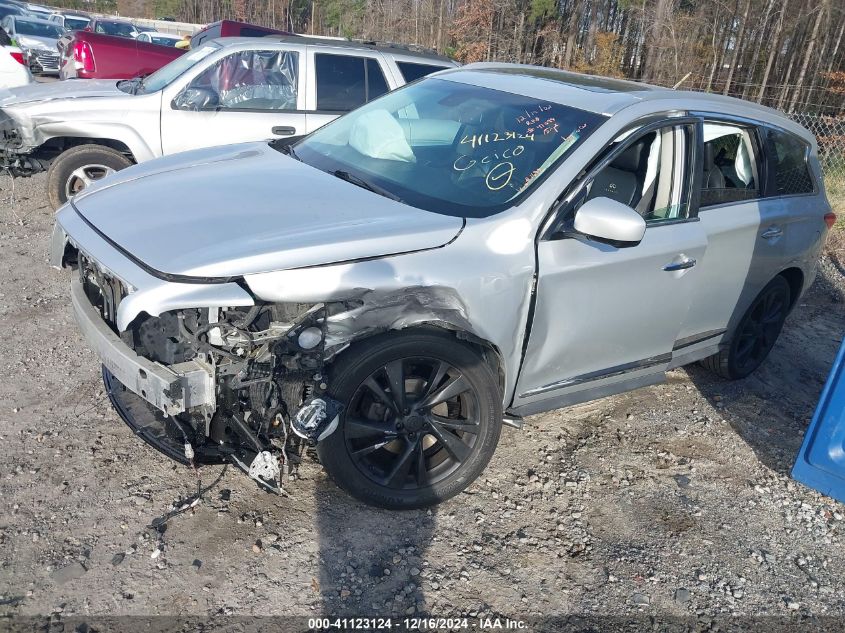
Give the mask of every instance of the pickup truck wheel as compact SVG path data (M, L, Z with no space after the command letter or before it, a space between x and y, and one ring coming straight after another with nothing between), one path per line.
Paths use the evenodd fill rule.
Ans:
M93 182L105 176L130 166L132 162L126 156L111 148L93 144L88 144L71 148L57 157L50 166L47 176L47 191L50 204L54 210L66 203L68 199L85 188Z
M471 484L489 463L498 442L502 423L501 397L497 381L489 367L475 351L448 336L424 333L392 333L366 340L343 354L331 372L332 395L346 405L337 430L318 444L317 451L323 466L336 484L363 502L390 509L409 509L429 506L454 496Z
M741 319L732 336L728 348L701 361L702 365L722 377L731 380L741 379L747 376L760 366L772 349L780 333L789 310L791 295L790 285L780 274L772 280L757 296Z

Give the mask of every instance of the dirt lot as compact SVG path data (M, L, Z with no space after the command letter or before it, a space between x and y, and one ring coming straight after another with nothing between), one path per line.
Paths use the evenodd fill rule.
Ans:
M0 178L0 308L5 334L0 340L0 432L3 444L0 532L0 613L22 615L218 614L501 615L595 614L714 617L721 615L842 616L845 611L845 507L790 481L789 471L845 328L845 276L832 262L824 261L818 282L792 315L773 354L756 375L738 383L723 382L697 367L672 372L666 384L530 419L523 431L506 429L494 461L470 491L430 512L389 513L358 504L336 489L313 460L304 465L288 499L264 494L242 474L216 466L201 470L202 483L210 488L194 511L171 520L162 536L148 526L197 486L192 471L169 462L135 438L112 410L104 394L95 357L83 344L72 319L67 288L69 273L52 270L45 263L52 215L43 196L43 178L18 181L12 206L8 177Z

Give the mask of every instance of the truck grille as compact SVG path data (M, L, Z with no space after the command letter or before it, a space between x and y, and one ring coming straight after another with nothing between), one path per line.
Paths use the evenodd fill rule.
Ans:
M58 52L35 52L33 55L34 62L44 70L59 70L59 62L60 56Z
M80 275L80 279L86 294L92 306L98 310L103 319L115 333L119 333L116 323L118 306L127 293L125 285L118 279L101 271L90 260L80 253L78 270Z

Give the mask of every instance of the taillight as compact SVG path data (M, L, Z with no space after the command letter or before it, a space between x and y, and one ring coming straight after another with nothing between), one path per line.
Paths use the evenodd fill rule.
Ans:
M78 41L74 44L73 55L74 55L75 67L79 70L83 70L87 72L95 72L95 64L93 54L91 47L87 42L82 41Z
M824 221L828 229L831 229L835 223L837 219L835 213L829 212L824 217Z
M18 62L23 65L25 65L24 57L22 52L9 52L13 59L14 59Z

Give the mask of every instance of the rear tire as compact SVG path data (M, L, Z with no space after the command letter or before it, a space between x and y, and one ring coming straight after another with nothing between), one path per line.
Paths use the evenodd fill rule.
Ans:
M47 173L47 194L51 206L55 211L64 204L73 195L80 192L94 181L132 165L132 161L120 152L109 147L93 144L87 144L74 147L65 151L52 162Z
M731 337L729 346L720 352L701 361L702 365L716 374L728 380L744 379L760 366L772 349L781 331L791 304L791 290L788 282L779 274L757 296L739 322Z
M346 405L337 430L318 444L317 451L324 468L337 485L361 501L392 510L420 508L436 504L461 492L475 480L491 459L499 439L502 422L502 398L495 375L478 353L449 336L435 333L408 332L386 334L369 339L353 347L338 360L331 373L332 395ZM404 388L404 393L390 389L391 384Z

